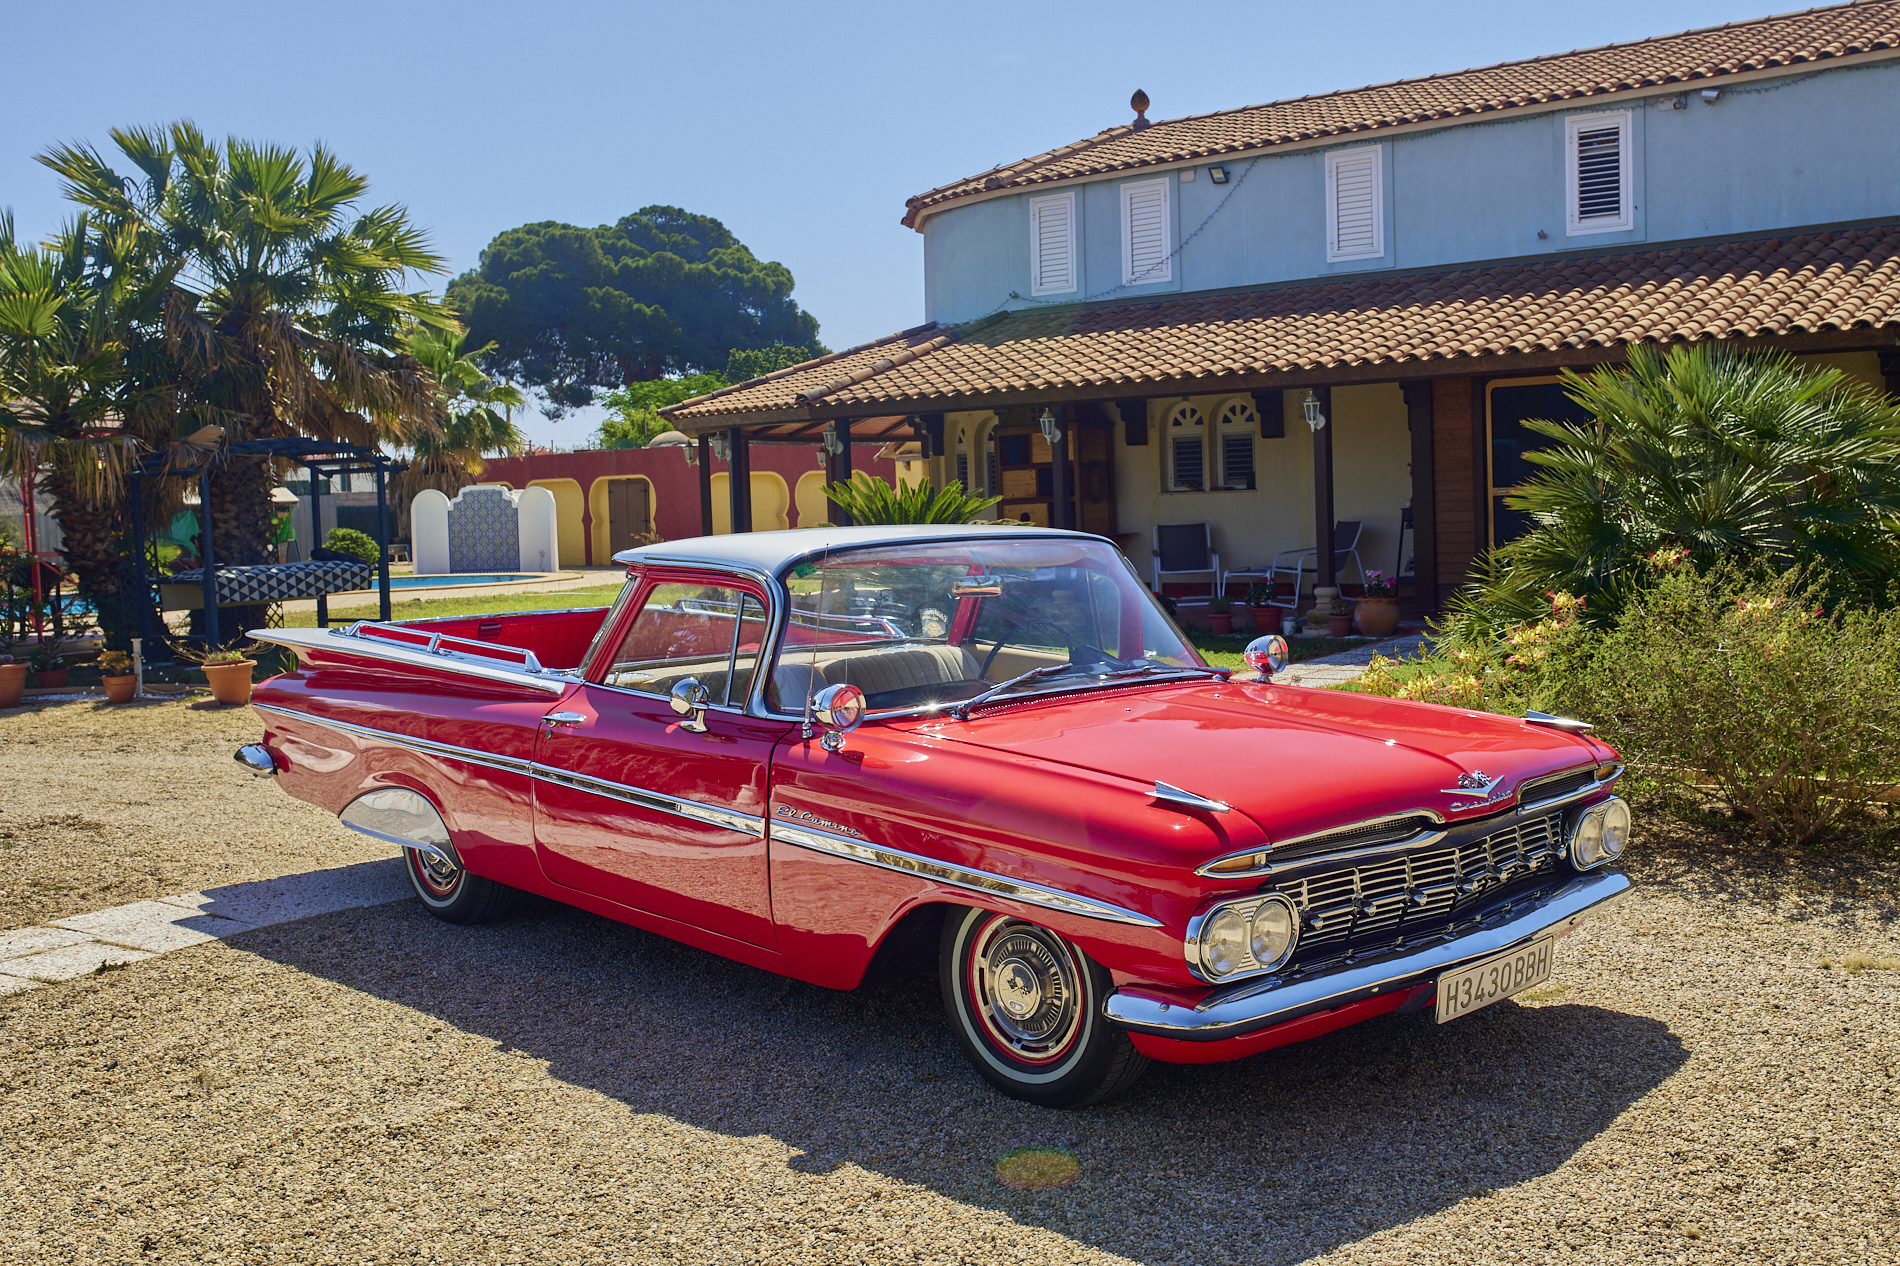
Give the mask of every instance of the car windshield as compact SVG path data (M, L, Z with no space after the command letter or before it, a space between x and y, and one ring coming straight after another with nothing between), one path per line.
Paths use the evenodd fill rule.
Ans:
M873 712L951 706L1033 673L1011 690L1072 689L1164 670L1202 668L1203 662L1112 546L1099 541L1041 538L888 545L834 553L800 566L785 578L793 604L768 689L768 702L777 713L800 713L810 694L831 684L856 684Z

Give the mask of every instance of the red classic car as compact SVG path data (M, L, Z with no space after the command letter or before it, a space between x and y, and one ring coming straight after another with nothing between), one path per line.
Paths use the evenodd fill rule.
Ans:
M1622 766L1580 723L1534 714L1524 719L1274 683L1286 645L1270 637L1249 648L1250 673L1209 668L1107 540L1059 531L962 526L800 530L666 542L617 554L629 578L612 608L252 634L295 649L299 665L255 692L267 729L238 759L360 831L403 847L416 893L434 915L460 923L493 917L515 889L539 893L774 972L833 988L855 988L882 948L934 943L949 1022L976 1070L1006 1093L1049 1106L1087 1104L1128 1086L1148 1063L1230 1060L1384 1014L1432 1007L1442 1023L1546 978L1557 939L1630 889L1611 863L1629 838L1629 809L1609 791Z

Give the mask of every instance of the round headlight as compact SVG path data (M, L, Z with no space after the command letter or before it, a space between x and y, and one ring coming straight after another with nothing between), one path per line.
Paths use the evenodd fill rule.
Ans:
M1229 906L1219 910L1209 918L1201 933L1203 965L1210 977L1222 978L1240 969L1246 961L1249 937L1249 922Z
M1626 802L1617 797L1613 797L1600 807L1600 847L1604 859L1614 859L1620 855L1628 843L1632 820L1631 812Z
M1607 855L1603 850L1603 817L1599 806L1582 811L1572 829L1569 844L1569 851L1572 864L1579 870L1592 868L1607 859Z
M1269 899L1256 910L1251 922L1250 949L1259 968L1270 970L1279 966L1291 953L1297 938L1297 926L1294 912L1290 903L1279 899Z

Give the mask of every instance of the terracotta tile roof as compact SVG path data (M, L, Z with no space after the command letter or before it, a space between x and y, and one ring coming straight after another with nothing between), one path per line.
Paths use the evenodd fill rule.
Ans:
M1673 84L1691 85L1749 71L1801 66L1845 56L1900 48L1900 1L1860 0L1847 4L1475 69L1153 123L1142 129L1119 125L1072 144L909 198L903 223L914 228L923 212L955 199L978 193L1220 156L1409 124L1446 120Z
M872 411L897 412L986 406L986 399L1099 389L1101 398L1158 393L1160 383L1218 389L1222 378L1392 366L1394 379L1429 365L1463 359L1706 339L1796 335L1855 329L1900 330L1900 227L1877 227L1807 236L1532 261L1423 275L1378 277L1144 303L1020 310L954 329L930 326L663 411L675 423L764 415L787 419Z

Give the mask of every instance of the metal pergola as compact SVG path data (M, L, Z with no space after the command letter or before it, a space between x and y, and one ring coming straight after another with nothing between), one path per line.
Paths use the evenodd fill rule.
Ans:
M147 567L147 544L141 490L145 478L194 478L199 482L200 566L204 613L203 642L213 649L221 644L217 599L217 566L214 558L210 486L211 471L218 462L239 457L286 460L308 470L312 539L322 539L321 501L325 479L338 474L374 473L377 502L378 582L381 620L390 621L392 611L389 558L388 476L408 468L373 447L293 437L242 441L222 445L196 466L173 466L163 453L148 458L131 473L132 537L145 618L141 622L165 636ZM316 597L318 626L328 626L327 594Z

